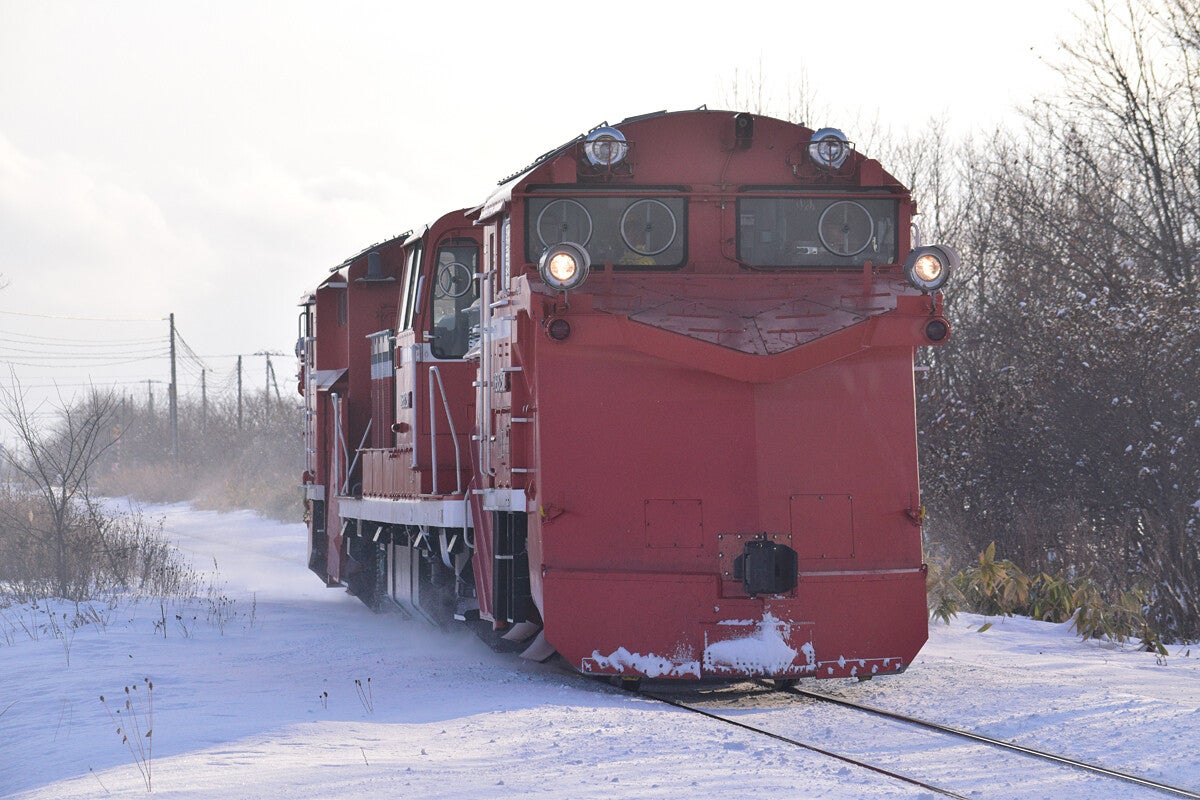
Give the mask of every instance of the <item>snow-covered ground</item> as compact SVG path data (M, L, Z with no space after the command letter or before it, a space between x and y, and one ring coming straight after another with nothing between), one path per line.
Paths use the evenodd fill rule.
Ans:
M577 798L930 797L921 789L566 674L560 669L494 653L468 632L439 632L395 614L375 615L341 590L325 588L304 566L304 528L263 521L248 513L217 514L175 505L146 508L148 514L165 516L167 533L210 574L214 591L187 605L84 606L94 622L56 637L45 606L0 609L0 796L49 799L145 795L147 767L155 797L294 800L373 796L434 798L547 796ZM981 617L963 616L949 626L934 624L926 650L907 673L866 683L835 681L807 685L899 712L914 714L1199 790L1200 775L1200 646L1173 648L1166 659L1121 646L1078 640L1065 626L1002 618L980 633ZM920 733L845 710L745 688L673 693L684 700L974 797L1165 797ZM152 693L153 717L152 755L134 758L105 709L123 707L126 686L135 686L133 715L145 734Z

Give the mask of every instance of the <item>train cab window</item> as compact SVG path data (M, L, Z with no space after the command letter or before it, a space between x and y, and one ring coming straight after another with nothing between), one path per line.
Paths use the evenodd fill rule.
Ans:
M877 264L892 264L898 259L896 234L898 203L893 199L788 195L767 197L745 197L738 200L737 251L739 260L748 265L759 267L860 267L867 261Z
M431 351L435 357L446 359L462 358L469 348L472 331L479 326L479 305L478 284L474 277L479 270L480 247L472 239L451 239L439 244L434 269L432 299L432 330Z
M554 244L570 242L583 246L588 252L594 267L609 264L625 269L679 267L686 263L686 200L681 197L636 198L609 196L578 196L570 198L531 198L528 205L526 249L528 261L537 261L543 251Z
M423 248L419 241L409 249L406 257L404 271L404 281L400 299L400 309L398 317L398 330L411 330L415 311L416 296L420 281L419 275L421 256Z
M500 273L501 286L503 290L508 290L511 285L511 219L505 215L500 230L500 243L499 247Z

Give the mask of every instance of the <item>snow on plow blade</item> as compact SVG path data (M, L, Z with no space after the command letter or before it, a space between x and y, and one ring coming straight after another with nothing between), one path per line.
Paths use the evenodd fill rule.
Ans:
M783 621L766 612L761 620L728 620L704 626L704 650L701 669L706 676L724 676L800 677L815 674L817 668L816 655L812 642L812 624Z

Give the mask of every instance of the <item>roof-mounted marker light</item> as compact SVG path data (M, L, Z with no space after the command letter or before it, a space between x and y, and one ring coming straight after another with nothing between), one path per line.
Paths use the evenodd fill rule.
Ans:
M925 292L937 291L943 287L959 264L959 256L953 248L945 245L933 245L913 249L909 254L904 265L904 274L912 286Z
M819 166L825 169L834 170L839 169L847 159L850 151L850 142L841 130L834 128L823 128L814 133L808 148L810 158Z
M591 165L597 167L612 167L622 162L627 154L628 148L624 135L614 127L601 127L590 132L586 137L584 143L584 153Z
M586 249L572 242L562 242L554 245L546 250L540 258L538 267L540 276L545 284L560 291L569 291L578 288L587 278L590 268L590 257Z
M754 135L754 116L748 113L739 113L734 116L734 133L735 149L744 150L750 148L752 144Z

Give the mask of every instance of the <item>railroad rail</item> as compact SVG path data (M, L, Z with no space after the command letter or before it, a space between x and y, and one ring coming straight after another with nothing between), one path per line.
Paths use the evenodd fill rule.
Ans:
M965 796L951 791L890 770L795 739L744 723L650 692L639 690L641 696L771 738L814 753L844 762L913 786L919 787L943 796L963 800L970 800Z
M836 705L882 717L913 726L969 740L974 742L1057 764L1064 767L1135 785L1147 789L1193 800L1200 800L1200 792L1179 787L1064 756L989 737L973 732L862 704L814 691L786 686L782 687L770 687L773 691ZM644 697L782 742L826 757L831 758L946 797L961 798L965 796L953 791L825 748L721 715L657 693L638 688L637 693Z
M1200 793L1094 764L1005 741L969 731L889 711L814 691L789 686L775 688L780 692L846 707L931 730L949 734L981 743L1064 765L1069 767L1181 797L1200 800Z

